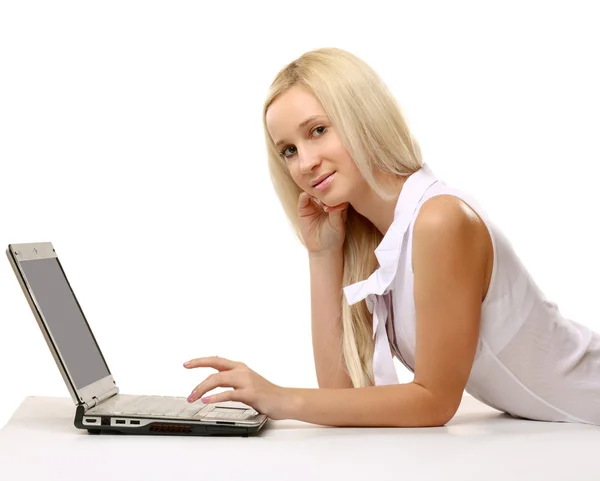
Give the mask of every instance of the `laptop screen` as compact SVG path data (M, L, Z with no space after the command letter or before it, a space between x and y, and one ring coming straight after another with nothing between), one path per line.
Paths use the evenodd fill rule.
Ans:
M108 367L105 362L93 337L81 310L69 285L57 258L25 260L19 262L29 284L33 296L36 300L50 332L75 385L77 390L104 378L110 374Z

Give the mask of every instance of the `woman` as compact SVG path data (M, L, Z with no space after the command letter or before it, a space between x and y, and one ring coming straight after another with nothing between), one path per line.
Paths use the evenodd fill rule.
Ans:
M189 398L192 402L216 387L234 388L201 401L239 400L275 419L289 418L333 426L441 426L450 421L458 409L464 390L484 403L514 416L534 420L600 424L600 335L562 316L556 305L545 298L507 240L473 198L441 182L424 161L392 95L374 71L356 56L339 49L321 49L307 53L278 72L264 107L264 123L271 177L283 207L310 257L313 343L319 389L292 389L273 385L243 364L219 358L200 358L187 363L188 367L212 367L220 371L203 381ZM414 374L413 382L399 385L392 359L393 354Z

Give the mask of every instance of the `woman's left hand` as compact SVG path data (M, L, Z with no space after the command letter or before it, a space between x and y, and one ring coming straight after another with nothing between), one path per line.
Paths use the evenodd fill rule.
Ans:
M209 376L193 390L188 398L188 402L193 402L201 398L201 402L207 404L226 401L238 401L250 406L260 413L267 415L270 419L286 419L291 405L291 397L290 390L276 385L268 381L249 368L244 364L215 356L195 359L185 362L184 367L191 369L201 367L209 367L220 371ZM204 394L218 387L230 387L234 389L203 398Z

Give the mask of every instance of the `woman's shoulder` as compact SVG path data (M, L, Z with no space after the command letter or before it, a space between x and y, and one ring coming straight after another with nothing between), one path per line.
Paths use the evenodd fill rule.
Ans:
M483 298L489 287L493 267L494 251L492 237L487 225L476 210L462 198L449 194L440 194L427 199L421 206L414 222L413 232L412 263L413 271L418 271L418 266L434 263L437 269L447 268L457 275L462 271L470 270L483 281Z
M413 223L414 235L418 237L436 235L449 236L473 236L477 239L484 240L487 227L478 209L462 196L448 191L429 197L422 202L417 211Z

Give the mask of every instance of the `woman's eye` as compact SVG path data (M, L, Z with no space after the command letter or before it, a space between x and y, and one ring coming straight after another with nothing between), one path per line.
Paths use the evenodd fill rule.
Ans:
M313 131L313 133L318 131L321 130L318 136L324 135L322 134L325 133L326 129L324 126L317 126Z
M281 151L281 155L284 157L289 157L289 156L294 154L295 152L295 147L294 146L290 146L288 147L287 147ZM292 149L294 150L294 152L287 154L285 153Z

